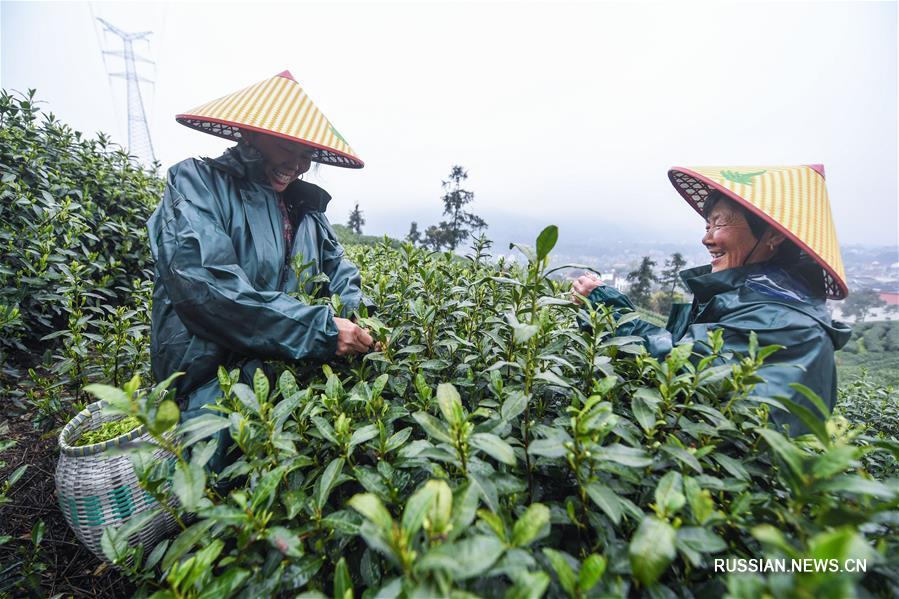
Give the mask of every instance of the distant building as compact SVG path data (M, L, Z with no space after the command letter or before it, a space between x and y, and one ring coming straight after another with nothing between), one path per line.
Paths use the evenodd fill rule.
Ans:
M626 278L618 275L616 269L613 268L610 273L605 273L599 276L604 285L610 286L623 293L628 288Z
M899 291L881 291L879 294L881 300L885 302L889 305L899 305Z

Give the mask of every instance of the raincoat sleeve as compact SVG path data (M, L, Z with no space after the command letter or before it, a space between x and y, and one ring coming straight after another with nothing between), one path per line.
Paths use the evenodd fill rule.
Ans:
M347 316L364 304L371 315L375 309L375 303L361 292L361 276L357 267L345 257L345 250L338 240L336 234L324 214L320 214L320 221L323 227L324 237L321 249L322 270L330 279L329 289L331 294L336 294L341 298L342 314Z
M325 359L336 353L338 331L329 306L308 306L282 292L257 290L240 265L231 240L223 225L225 221L219 201L227 201L213 196L211 181L194 162L174 166L170 171L161 205L148 223L151 248L161 280L170 295L174 310L190 332L241 354L284 360L298 360L311 357Z
M759 347L779 345L784 347L768 357L758 374L766 380L755 387L752 395L771 398L786 397L818 413L817 409L799 392L789 386L793 383L799 383L817 392L832 412L836 396L836 383L833 342L825 329L812 318L793 308L772 302L748 304L740 309L724 314L719 322L691 324L676 344L693 343L693 352L699 356L709 355L711 349L707 342L709 331L721 328L724 332L724 350L732 355L729 359L738 359L748 353L750 333L756 332ZM620 326L616 334L643 336L648 353L662 360L675 345L670 331L636 318ZM592 302L601 302L615 309L616 316L635 309L628 298L613 288L602 286L595 289L588 298ZM769 414L778 428L788 424L791 435L802 434L808 430L800 420L788 412L773 407Z
M649 353L655 357L662 358L669 353L673 346L672 335L668 330L638 318L625 323L618 327L616 334L620 336L639 336L644 338L645 345ZM613 287L600 285L589 294L588 301L594 305L600 303L614 309L614 315L617 320L621 315L637 310L628 297ZM581 327L590 326L581 321Z

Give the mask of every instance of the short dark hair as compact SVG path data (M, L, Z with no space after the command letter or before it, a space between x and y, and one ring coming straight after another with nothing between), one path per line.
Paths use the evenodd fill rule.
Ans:
M707 220L715 206L722 201L726 202L744 216L750 228L753 237L758 241L770 226L764 219L735 201L729 198L717 190L712 190L707 196L702 206L703 217ZM804 253L795 243L788 239L784 239L775 255L769 261L782 266L790 266L798 264Z
M744 216L755 239L760 239L769 226L762 218L726 196L719 191L715 190L708 194L703 204L702 210L703 216L707 221L715 206L722 201L726 202L729 206L735 209Z

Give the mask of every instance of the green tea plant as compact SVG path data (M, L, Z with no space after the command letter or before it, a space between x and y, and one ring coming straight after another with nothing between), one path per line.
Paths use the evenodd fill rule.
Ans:
M862 369L860 376L849 381L840 387L836 412L846 420L838 420L841 427L858 435L863 433L870 437L887 442L899 442L899 391L891 385L883 386L876 383L866 369ZM899 462L888 455L878 452L874 452L864 455L865 468L877 478L884 479L899 477Z
M144 447L133 458L143 485L169 510L178 498L181 533L147 552L126 543L134 528L108 531L107 555L124 568L143 592L158 598L297 595L308 597L588 597L619 596L842 597L899 593L899 480L867 469L870 457L899 458L897 440L870 435L827 413L816 396L804 388L812 409L783 399L755 397L752 387L764 378L766 358L779 348L752 345L746 356L729 356L720 333L711 334L701 358L684 344L660 361L646 354L640 338L616 334L636 314L617 317L605 307L573 304L567 283L553 279L546 264L558 234L551 226L541 233L534 248L520 246L522 263L489 260L489 243L480 240L467 258L423 251L409 245L348 248L379 311L359 317L381 343L380 351L322 366L279 364L271 380L259 370L252 380L241 380L238 371L218 372L222 396L206 415L182 424L168 437L162 427L178 420L178 405L164 395L168 380L147 396L133 380L124 388L88 387L121 414L134 415L173 456L171 463L149 461ZM716 559L866 559L866 571L740 572L716 569ZM771 409L788 409L809 425L810 435L792 440L767 427ZM222 443L233 448L228 465L217 474L205 466Z
M140 278L147 290L151 262L145 224L161 195L163 180L131 160L128 154L102 134L91 140L56 119L52 113L42 112L34 90L21 94L0 90L0 251L0 382L6 395L28 410L29 390L44 397L44 391L23 373L34 367L39 378L47 375L44 357L48 352L59 354L52 360L55 376L75 390L75 397L64 396L58 406L48 400L43 407L51 411L38 416L39 423L56 424L70 416L69 401L79 402L82 386L99 378L120 385L128 380L131 368L146 369L146 349L126 330L107 330L104 324L124 327L115 311L135 298L133 279ZM147 313L126 316L135 327ZM96 368L107 359L120 364ZM148 297L140 303L139 310L146 310Z
M23 464L15 469L13 472L0 483L0 507L2 507L10 502L9 496L11 489L21 478L28 468L28 464ZM2 438L8 434L9 428L5 422L0 425L0 454L13 448L17 444L15 440ZM9 540L9 536L0 535L0 545ZM0 459L0 471L6 466L6 462Z
M41 596L40 576L49 568L42 544L44 539L46 526L43 520L39 520L33 524L30 537L26 537L29 544L22 543L17 549L14 559L7 563L0 563L0 592L6 596L20 596L37 597ZM9 537L0 537L0 546L8 541Z

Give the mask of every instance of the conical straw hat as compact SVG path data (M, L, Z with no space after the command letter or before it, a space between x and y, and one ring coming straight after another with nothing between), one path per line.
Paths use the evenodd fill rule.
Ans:
M681 195L702 215L704 201L713 189L719 191L751 212L756 214L795 243L823 268L827 298L842 299L848 295L844 269L826 188L823 165L800 165L802 166L672 167L668 173L669 179Z
M252 130L299 142L317 150L311 160L331 165L352 168L361 168L365 165L330 122L311 100L289 72L285 71L275 76L176 116L177 123L217 136L235 140L240 140L240 129Z

